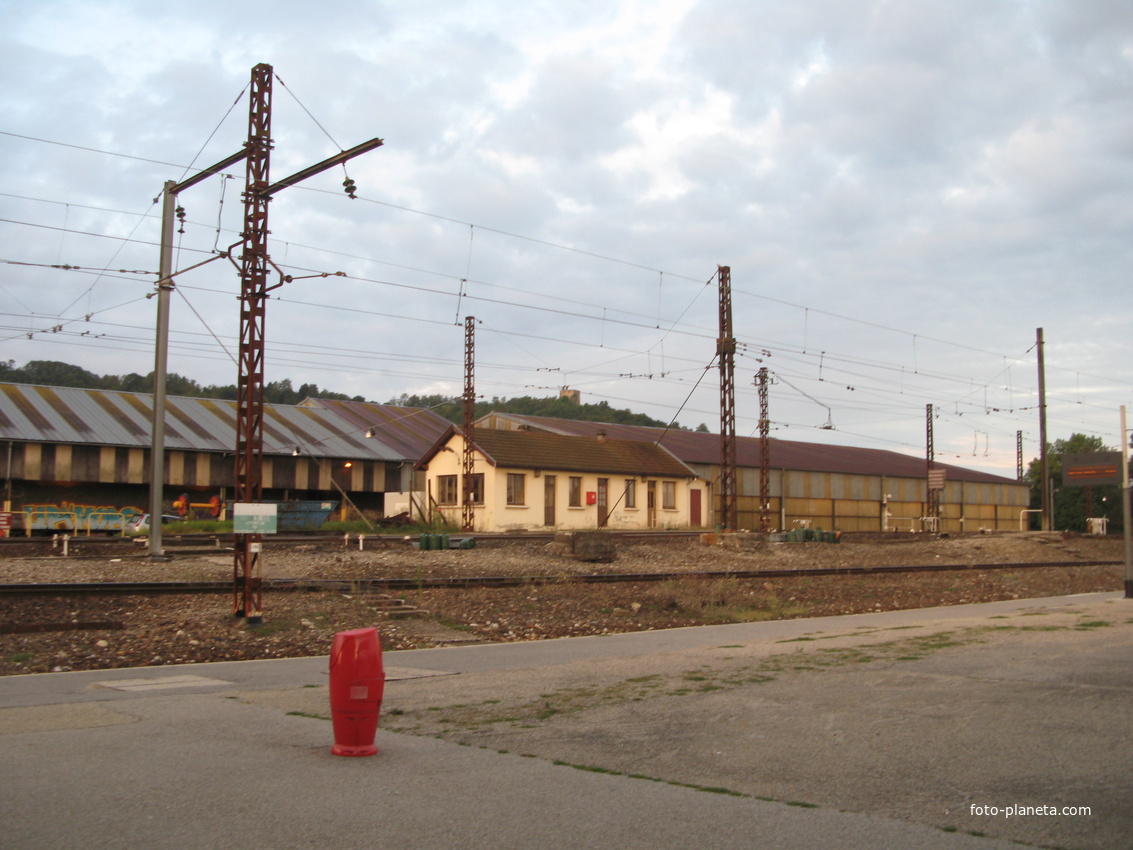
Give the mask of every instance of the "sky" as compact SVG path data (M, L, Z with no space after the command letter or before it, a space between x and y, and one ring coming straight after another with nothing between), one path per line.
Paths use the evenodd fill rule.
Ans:
M486 400L578 390L582 399L719 431L719 266L731 270L737 434L757 436L760 409L754 376L766 367L772 437L926 454L929 404L936 460L1015 477L1019 437L1025 464L1039 454L1039 329L1042 336L1049 441L1080 433L1120 446L1120 406L1133 406L1133 296L1133 5L1124 0L584 0L252 1L0 0L0 360L61 360L103 375L153 371L161 189L241 150L248 133L248 87L254 65L272 65L272 181L378 136L384 145L275 195L268 208L274 291L265 311L265 377L386 402L404 395L463 393L466 316L474 316L476 392ZM243 163L180 193L185 215L176 237L168 369L205 385L237 382Z

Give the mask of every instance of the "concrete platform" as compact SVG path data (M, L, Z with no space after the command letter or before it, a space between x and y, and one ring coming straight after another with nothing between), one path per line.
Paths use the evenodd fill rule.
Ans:
M576 847L991 848L1027 845L1093 848L1129 847L1133 815L1133 603L1112 593L1074 597L548 641L386 653L387 683L377 757L332 757L326 658L244 662L0 678L0 848L135 847Z

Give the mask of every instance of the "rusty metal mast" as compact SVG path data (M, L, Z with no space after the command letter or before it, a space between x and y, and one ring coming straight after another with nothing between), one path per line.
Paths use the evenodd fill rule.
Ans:
M940 490L935 488L932 474L935 467L934 427L933 404L926 404L926 507L925 514L927 518L938 520L940 515ZM938 527L933 531L939 531Z
M237 502L255 503L263 500L263 412L265 307L268 293L291 279L281 273L279 283L267 286L268 268L272 264L267 249L269 202L274 193L384 144L381 139L375 138L333 156L273 184L269 182L271 139L272 66L262 63L252 69L250 95L248 135L244 151L224 162L246 160L245 210L240 267L241 282L237 398L235 477L235 493ZM260 571L261 534L242 533L235 535L234 580L234 613L257 622L262 616L262 581ZM348 195L354 198L354 182L348 178L344 183Z
M241 263L240 327L238 365L235 477L235 495L238 502L255 503L262 501L262 464L264 345L264 323L267 288L268 178L270 165L272 72L271 65L259 64L252 71L246 158L245 209ZM259 567L262 534L237 534L235 538L234 585L234 613L258 620L262 611L262 582Z
M737 499L734 360L736 341L733 335L730 272L730 266L718 266L719 308L719 334L717 351L720 374L721 432L720 507L720 528L725 531L737 531Z
M770 458L769 433L770 429L768 396L770 380L767 367L761 367L758 371L756 378L760 408L759 428L760 456L759 488L760 494L760 531L771 531L770 504Z
M1016 462L1017 480L1021 482L1024 478L1023 443L1023 433L1020 429L1016 435Z
M465 374L463 406L464 445L462 465L462 531L469 532L474 530L475 511L473 479L474 471L474 443L475 387L474 370L475 358L475 318L469 315L465 320Z

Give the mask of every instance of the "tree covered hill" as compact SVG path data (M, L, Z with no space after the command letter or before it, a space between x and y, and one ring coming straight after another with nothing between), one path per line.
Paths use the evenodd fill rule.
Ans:
M57 361L29 361L24 367L16 367L13 360L0 363L0 382L17 383L143 393L152 393L154 389L154 372L144 376L134 373L123 375L97 375L81 367ZM264 388L265 402L282 404L296 404L308 397L342 400L365 401L363 397L323 391L316 384L303 384L297 389L293 388L289 379L267 383ZM166 380L166 391L168 395L236 400L237 396L236 384L202 386L192 379L170 372Z
M18 368L13 360L0 361L0 382L144 393L153 393L154 374L98 375L76 365L55 361L31 361ZM613 408L605 401L592 404L582 404L567 398L535 398L526 396L510 399L497 397L476 402L475 412L478 417L492 411L498 411L535 416L660 427L670 424L630 410ZM289 378L264 384L264 401L276 404L297 404L306 398L367 402L364 397L331 392L306 383L294 388ZM171 372L167 377L166 390L169 395L235 400L237 396L236 384L203 386L191 379ZM417 396L404 394L385 403L397 406L431 408L454 423L461 423L463 416L462 399L438 395ZM696 430L707 431L705 424ZM673 428L682 427L674 422Z
M595 403L581 403L565 397L551 397L539 398L525 396L513 398L494 397L490 400L478 400L475 405L475 416L479 417L493 411L532 416L657 427L667 427L670 423L625 409L612 408L606 400ZM404 394L389 401L390 405L430 408L451 421L458 424L463 421L463 399L437 395L421 396ZM695 430L707 432L707 426L702 424ZM680 424L674 422L671 427L681 430Z

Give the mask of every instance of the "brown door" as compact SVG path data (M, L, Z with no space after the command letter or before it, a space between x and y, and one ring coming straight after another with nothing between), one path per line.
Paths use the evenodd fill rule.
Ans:
M690 520L690 524L693 528L702 526L701 513L701 489L690 489L689 494Z
M656 482L651 480L647 484L647 509L648 527L652 528L656 527Z
M603 528L607 526L609 517L608 514L608 478L598 478L597 483L597 524L599 528Z
M544 475L544 525L550 527L554 527L556 523L555 505L556 476L552 475Z

